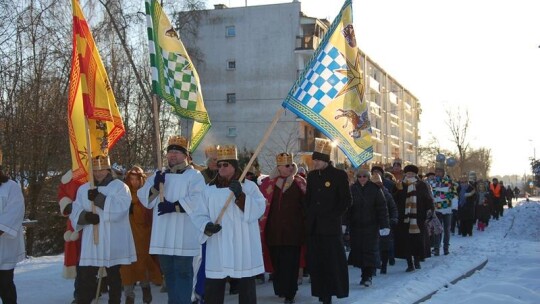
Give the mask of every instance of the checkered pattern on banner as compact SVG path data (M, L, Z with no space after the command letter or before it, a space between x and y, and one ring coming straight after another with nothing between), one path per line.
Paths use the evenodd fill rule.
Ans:
M175 97L176 102L183 108L188 109L195 109L197 101L197 87L196 78L192 71L192 67L188 67L189 61L184 57L179 54L168 52L162 49L162 56L164 65L164 69L163 71L166 85L164 89L169 94Z
M306 72L304 81L299 86L293 96L299 101L309 107L316 113L320 113L328 103L332 101L348 81L348 79L344 74L334 72L337 69L346 69L346 59L340 54L339 50L330 44L327 44L314 61L312 67Z

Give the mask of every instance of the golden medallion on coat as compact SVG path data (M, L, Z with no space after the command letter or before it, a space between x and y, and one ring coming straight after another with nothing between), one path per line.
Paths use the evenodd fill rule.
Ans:
M330 187L331 183L328 181L325 182L325 187L328 187L326 188Z

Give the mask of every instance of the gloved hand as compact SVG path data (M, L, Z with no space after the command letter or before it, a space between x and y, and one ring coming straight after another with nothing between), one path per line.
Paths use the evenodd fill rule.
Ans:
M160 188L160 183L165 183L165 173L161 171L157 171L154 178L154 184L153 186L158 192Z
M208 222L205 227L204 232L207 236L211 236L214 234L218 232L222 229L222 226L218 224L213 224L212 222Z
M169 213L176 212L175 204L176 206L176 204L180 205L179 204L178 202L172 203L166 200L163 201L165 202L160 202L158 205L158 216Z
M240 183L238 180L231 180L231 181L229 185L229 190L232 191L235 196L236 199L238 199L241 195L243 193L241 184Z
M390 229L388 228L382 228L384 229L380 229L379 232L380 236L388 236L390 232Z
M94 201L96 197L99 193L98 189L96 188L92 189L89 189L87 195L88 200L93 201Z
M100 222L99 215L91 212L86 212L84 216L85 221L93 225L95 225L99 223Z
M66 215L70 215L72 211L72 203L68 203L70 204L67 204L63 211L63 214Z

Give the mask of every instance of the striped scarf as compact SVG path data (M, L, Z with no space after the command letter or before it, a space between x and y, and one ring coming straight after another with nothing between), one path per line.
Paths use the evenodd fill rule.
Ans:
M408 178L405 180L407 187L407 194L405 204L405 216L404 223L409 223L409 228L408 232L411 234L416 234L421 233L417 221L417 204L416 189L415 184L417 180L415 176L412 178Z

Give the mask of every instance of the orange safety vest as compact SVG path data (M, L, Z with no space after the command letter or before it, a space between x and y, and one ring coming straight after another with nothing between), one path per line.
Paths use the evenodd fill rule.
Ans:
M497 184L495 188L493 183L491 184L490 185L490 189L493 193L496 198L500 198L501 188L500 184Z

